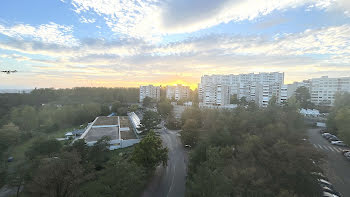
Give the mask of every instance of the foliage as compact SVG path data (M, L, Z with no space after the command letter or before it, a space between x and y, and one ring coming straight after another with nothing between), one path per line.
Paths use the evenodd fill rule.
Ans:
M235 94L231 96L230 99L230 104L239 104L240 101L239 100L237 96L237 94Z
M158 113L153 111L146 111L143 116L142 120L140 122L140 130L141 130L146 133L154 129L158 129L158 125L160 124L161 120Z
M144 167L149 170L149 169L153 170L156 167L161 164L165 165L167 164L168 156L168 149L162 146L162 142L159 136L158 137L152 129L140 142L141 143L136 144L134 150L132 154L132 161L133 161L137 164Z
M166 101L161 101L163 102L158 103L158 113L162 116L167 117L171 112L173 108L173 107L170 102Z
M40 139L34 143L29 149L26 153L26 155L29 159L33 159L39 156L53 157L58 155L62 147L62 144L58 141L56 139L52 139L46 140Z
M206 196L210 197L223 196L320 196L319 187L316 180L309 172L321 170L311 161L319 162L322 156L313 149L311 145L301 139L305 138L305 131L303 119L295 109L281 108L277 106L273 106L265 109L239 107L233 111L206 110L201 112L202 121L199 127L199 141L191 153L188 174L187 183L186 196ZM195 123L191 121L191 125Z
M185 123L182 128L181 133L181 139L183 143L184 144L193 146L197 143L198 139L198 134L199 136L197 124L195 120L191 119L187 119Z
M296 88L295 95L296 101L299 103L301 108L308 109L313 109L315 107L313 103L311 103L310 98L311 100L311 96L308 88L304 86L303 86Z
M339 134L342 139L343 140L348 144L350 144L350 97L350 93L345 93L341 94L337 94L336 97L334 105L332 108L327 120L327 127L329 131L335 134Z
M176 130L181 128L181 122L176 119L173 112L170 112L166 119L166 127L169 129Z
M20 133L19 128L12 123L9 123L1 128L0 131L0 158L2 158L2 155L9 147L14 145L18 143L20 138Z
M90 197L100 196L101 197L113 197L117 196L124 197L134 197L139 196L141 192L145 185L145 180L147 180L145 170L141 167L132 162L127 161L126 159L118 156L108 162L107 170L101 171L98 175L99 178L97 180L86 183L82 188L79 196Z
M61 197L65 197L76 196L77 191L80 184L83 180L83 168L80 162L80 156L75 152L62 152L59 157L53 158L49 158L41 160L38 169L35 171L32 179L25 188L27 189L27 193L31 196L44 196Z
M153 99L150 97L146 96L143 100L142 105L145 107L151 107L153 103Z

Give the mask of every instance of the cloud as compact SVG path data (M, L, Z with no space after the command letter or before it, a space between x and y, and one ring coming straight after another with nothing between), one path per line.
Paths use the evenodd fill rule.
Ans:
M172 34L189 33L208 28L224 23L235 22L246 20L253 20L266 15L270 14L275 11L282 11L303 6L326 10L342 10L345 14L350 12L350 4L348 0L261 0L222 0L218 1L208 0L170 0L166 1L154 0L121 0L117 1L113 0L72 0L75 12L81 15L95 13L103 18L112 31L123 37L131 37L144 39L148 41L157 41L161 40L162 36Z
M43 24L35 27L27 24L20 24L9 27L4 26L0 24L0 34L6 35L6 36L20 40L31 39L41 42L45 44L53 44L65 46L78 46L79 42L73 35L73 27L71 26L58 25L58 24L51 22L48 24Z
M111 84L119 85L113 79L117 78L119 82L123 80L128 81L148 83L170 82L176 79L196 83L202 74L238 73L272 71L283 71L287 73L291 73L295 76L300 76L314 72L319 73L332 70L331 75L339 75L350 72L350 31L350 25L342 25L315 29L310 29L299 33L275 35L272 39L257 35L246 36L223 34L214 34L166 44L154 44L138 39L123 39L110 41L101 39L92 39L80 40L80 45L76 47L69 47L52 44L44 44L39 41L30 41L15 39L0 43L0 49L12 51L13 53L20 52L21 56L8 55L0 58L11 58L18 61L31 63L33 72L41 75L56 76L62 75L91 80L104 80ZM72 85L76 83L71 81Z
M81 23L95 23L96 21L96 19L92 18L93 19L88 19L83 16L79 19Z

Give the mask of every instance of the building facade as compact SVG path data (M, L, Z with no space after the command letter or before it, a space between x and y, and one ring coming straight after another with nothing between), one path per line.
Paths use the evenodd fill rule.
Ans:
M198 90L199 100L205 105L214 105L221 106L230 104L230 98L235 95L239 100L243 97L248 101L252 101L256 102L260 106L266 107L270 99L274 96L277 98L277 102L281 103L284 98L286 97L281 95L281 88L284 83L284 73L276 72L270 73L260 73L256 74L254 73L234 75L205 75L201 77L201 82L198 86Z
M323 76L319 78L314 78L307 80L302 81L304 82L294 82L293 84L289 84L288 87L288 97L291 97L295 92L298 87L302 87L303 86L308 88L310 92L311 98L311 102L315 104L315 105L334 106L335 96L338 93L350 92L350 77L332 78L327 77L329 76Z
M161 100L160 99L160 86L146 85L148 86L140 86L140 90L139 99L140 102L143 102L143 99L147 97L149 97L157 101Z
M173 100L173 99L177 101L180 100L184 100L189 99L190 93L190 87L188 86L184 86L179 84L175 86L167 86L166 89L166 97L171 100Z

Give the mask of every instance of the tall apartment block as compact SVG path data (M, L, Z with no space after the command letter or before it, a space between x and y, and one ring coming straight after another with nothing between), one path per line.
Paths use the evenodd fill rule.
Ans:
M166 89L166 97L171 100L171 99L175 99L177 101L183 99L188 99L190 95L190 87L188 86L184 86L179 84L175 86L167 86Z
M317 105L333 106L334 105L335 97L336 93L350 92L350 77L332 78L328 78L328 76L323 76L319 78L314 78L307 80L302 81L304 82L295 82L292 84L288 85L288 95L289 97L293 95L298 87L304 86L308 88L310 92L311 98L311 102Z
M252 101L256 102L260 106L266 107L268 103L272 96L276 96L280 104L285 98L286 91L284 86L283 89L283 96L281 93L281 88L284 83L284 73L276 72L271 73L262 73L254 74L254 73L234 75L205 75L201 77L201 83L198 85L199 97L200 102L207 105L224 105L229 104L230 98L231 96L236 95L238 99L245 97L247 101Z
M161 100L160 99L160 86L146 85L148 86L140 86L140 90L139 99L140 102L143 102L143 99L147 97L149 97L157 101Z

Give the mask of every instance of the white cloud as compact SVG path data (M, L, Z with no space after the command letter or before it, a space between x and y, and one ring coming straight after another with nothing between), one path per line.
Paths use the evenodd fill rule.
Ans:
M0 42L0 49L20 52L20 56L14 55L0 56L0 58L10 58L20 61L33 64L32 71L60 76L64 72L75 77L88 78L102 80L116 76L121 80L129 81L135 84L139 81L148 82L170 81L178 78L195 83L202 74L213 73L226 73L272 71L284 71L288 73L293 73L293 76L301 76L307 74L327 72L337 75L350 72L350 32L350 25L343 25L303 31L299 33L279 35L272 39L256 36L220 35L216 34L163 45L153 44L137 39L132 39L116 41L96 40L83 40L79 46L72 48L50 44L42 45L38 41L12 40L5 42ZM32 55L40 54L40 58Z
M92 18L93 19L88 19L83 16L79 19L81 23L95 23L96 21L96 19Z
M209 28L223 23L227 23L232 21L253 20L266 15L270 14L275 11L282 11L302 6L307 6L320 9L329 10L337 10L341 9L345 14L350 12L350 0L253 0L224 0L220 1L208 0L168 0L168 1L154 0L72 0L76 13L83 15L88 12L94 12L104 18L108 26L116 33L122 36L140 38L147 40L155 41L160 40L163 35L194 32L203 29Z
M29 38L47 44L53 44L67 46L79 46L79 41L72 35L73 27L69 26L59 25L55 23L51 22L48 24L43 24L35 27L27 24L20 24L10 27L6 27L0 24L0 33L9 37L17 39L25 39Z

